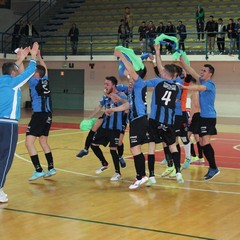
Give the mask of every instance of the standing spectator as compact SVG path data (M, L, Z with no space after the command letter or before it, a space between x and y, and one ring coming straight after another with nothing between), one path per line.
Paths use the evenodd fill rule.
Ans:
M146 34L147 32L148 45L150 48L152 53L155 53L154 44L154 40L156 37L156 28L153 22L154 21L149 21L148 26L147 24L147 29Z
M121 45L125 47L128 47L129 40L128 37L129 30L126 25L124 19L121 19L120 22L120 24L118 28L118 32L119 38L121 41Z
M239 19L238 17L237 22L235 25L236 38L237 46L237 50L240 51L240 17Z
M146 41L146 36L147 28L145 20L144 22L143 20L141 26L139 26L138 31L140 44L141 48L141 52L143 53L145 49Z
M225 49L225 35L227 30L225 25L223 24L223 20L224 19L220 18L219 17L217 26L218 30L217 39L217 44L219 52L220 55L224 53Z
M20 88L25 84L34 73L36 68L36 57L39 45L38 43L34 43L32 49L28 48L23 49L21 48L17 53L17 62L7 62L2 65L2 74L4 74L0 76L0 100L1 98L0 107L0 148L1 152L0 159L0 203L8 202L8 196L3 192L3 188L6 180L7 175L12 165L13 160L18 138L18 121L20 117L21 90ZM29 63L28 67L24 70L22 62L23 62L29 53L30 52L32 58Z
M205 30L207 33L207 37L209 53L207 54L210 54L214 55L215 40L216 36L216 32L218 31L217 27L217 23L214 21L214 17L212 15L210 16L209 17L209 21L206 23Z
M167 25L165 29L165 34L169 36L174 36L175 38L176 34L176 29L174 25L173 25L171 21L168 21ZM172 41L167 39L166 42L170 43L166 45L167 53L168 54L172 54L172 45L170 44L174 43Z
M20 21L15 24L14 29L12 35L12 53L14 53L14 50L18 48L19 48L21 39L21 29L23 25L23 23L21 19Z
M32 22L28 20L24 28L23 29L22 33L25 35L25 46L31 46L33 41L33 37L38 37L39 35L39 34L32 23L30 23Z
M127 37L129 37L129 41L132 42L133 36L133 32L134 24L133 15L129 7L125 7L124 17L125 25L126 23L128 30L129 28L129 34L128 32L129 36Z
M229 51L228 55L233 56L233 51L234 53L236 43L236 39L237 35L235 31L235 24L233 19L231 19L233 18L229 19L229 24L227 26L227 32L229 40Z
M78 42L79 35L79 31L75 23L73 23L71 29L69 31L68 35L70 38L72 53L72 55L76 55L77 54Z
M183 50L184 52L185 50L185 46L184 42L187 36L186 30L186 26L183 24L181 20L179 20L178 23L177 29L177 33L179 36L179 49Z
M156 30L158 36L159 36L163 33L165 33L165 27L163 23L164 22L159 22L159 24ZM162 46L163 46L160 42L160 53L162 53Z
M196 22L197 34L197 41L201 41L200 40L202 36L202 41L204 41L204 27L205 13L203 8L199 5L198 5L195 15Z
M29 82L30 94L32 105L33 113L26 132L26 137L25 144L35 169L32 176L29 179L29 181L33 181L37 179L42 177L46 178L56 174L56 170L54 168L53 158L52 153L47 141L52 121L51 93L49 87L48 74L47 67L41 56L40 52L39 50L37 56L39 60L39 65L37 65L34 75L30 78ZM48 169L45 173L42 168L36 148L34 144L37 138L39 138L39 142L42 149L45 155L48 165Z
M213 66L209 64L204 64L201 71L199 75L192 67L188 66L182 57L180 59L183 67L193 78L198 79L198 85L192 86L183 86L182 85L183 89L187 89L195 91L199 91L200 111L200 121L199 130L200 144L202 147L203 152L206 158L209 163L209 168L207 173L205 174L204 179L208 180L212 179L220 173L220 171L216 164L215 157L215 153L213 148L211 144L211 139L212 135L217 135L216 124L216 119L217 117L214 105L215 101L216 92L216 88L214 83L212 79L214 74L215 70Z

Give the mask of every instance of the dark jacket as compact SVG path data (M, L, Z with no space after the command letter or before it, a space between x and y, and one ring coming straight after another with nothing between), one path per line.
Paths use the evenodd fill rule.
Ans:
M214 21L209 21L206 23L205 30L208 34L206 35L210 37L215 37L216 35L217 30L218 32L217 23Z

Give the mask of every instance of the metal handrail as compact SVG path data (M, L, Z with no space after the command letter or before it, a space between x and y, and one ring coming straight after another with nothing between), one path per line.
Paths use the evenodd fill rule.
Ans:
M98 34L79 34L78 51L77 55L85 55L90 57L90 60L93 60L95 55L112 55L115 46L120 45L121 41L118 34L113 34L102 33ZM66 60L70 54L71 56L71 46L69 38L67 35L56 35L52 36L41 36L38 38L34 38L33 41L38 41L40 44L41 51L43 55L64 55ZM190 42L189 38L185 41L185 45L187 48L186 52L190 55L192 54L197 55L205 55L205 58L208 59L208 38L206 34L204 42L198 42L192 37ZM6 41L6 39L10 39L11 35L10 33L0 32L0 36L1 46L0 52L5 54L11 53L11 49L7 47L12 44ZM138 40L139 37L137 33L133 35L134 43L129 43L129 47L132 48L141 54L140 49L140 44ZM238 58L240 61L240 33L238 36L239 47L238 52ZM148 36L147 38L144 51L149 52L150 50L148 46ZM197 32L187 32L188 36L197 36ZM228 49L227 44L230 41L226 37L226 49ZM197 50L198 46L202 50ZM215 42L215 50L217 44ZM8 36L8 38L5 37Z

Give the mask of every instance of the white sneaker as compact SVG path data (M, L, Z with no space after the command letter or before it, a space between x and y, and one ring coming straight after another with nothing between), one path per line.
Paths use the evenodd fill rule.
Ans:
M147 183L146 184L147 187L149 187L154 184L156 184L156 180L154 176L150 177L149 178L149 179Z
M148 181L148 177L146 176L144 176L144 178L143 176L141 180L136 179L133 183L133 185L132 183L129 187L129 189L136 189L137 188L144 183Z
M9 196L7 194L3 192L3 188L0 189L0 194L2 194L6 196L7 197Z
M176 175L177 182L180 183L184 183L184 180L181 173L178 172Z
M96 170L96 174L99 174L108 169L108 166L102 166Z
M8 202L7 194L4 193L2 189L0 189L0 203L4 203Z
M120 181L121 179L121 175L119 173L115 173L110 180L111 181Z

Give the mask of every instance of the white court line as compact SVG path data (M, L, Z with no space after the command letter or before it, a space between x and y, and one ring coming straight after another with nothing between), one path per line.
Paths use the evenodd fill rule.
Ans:
M227 194L240 195L240 192L235 192L216 190L211 190L196 188L189 188L178 186L172 186L165 184L155 184L154 186L162 187L167 188L181 189L191 191L196 191L205 192L218 193ZM94 178L98 178L99 176L81 173L79 172L72 171L59 168L55 168L59 171L60 171L77 175L85 176ZM216 184L229 185L235 185L236 183L213 182L209 182L194 180L185 180L186 183L188 181L195 182ZM85 133L81 131L76 132L74 129L74 132L70 133L50 134L49 137L54 137L68 135L72 135L74 134ZM15 156L20 159L31 164L33 163L29 160L20 156L19 154L15 153ZM122 180L122 182L132 183L132 181ZM22 143L25 142L25 138L24 140L18 142L17 145ZM61 130L57 130L55 131L73 130L71 129L62 129ZM126 156L125 159L130 158L132 158L132 156ZM158 152L164 151L162 150L155 150ZM47 167L47 165L43 165L41 166ZM147 153L142 153L145 154Z

